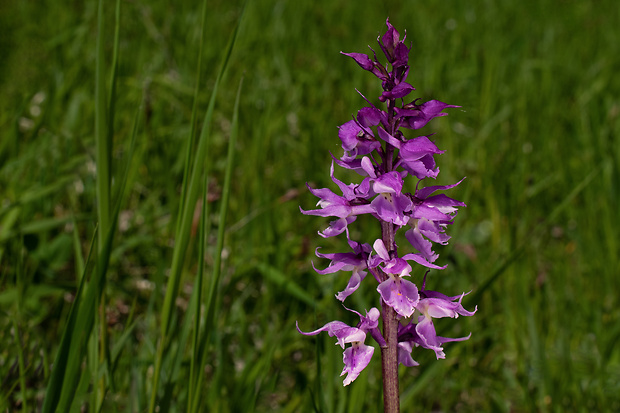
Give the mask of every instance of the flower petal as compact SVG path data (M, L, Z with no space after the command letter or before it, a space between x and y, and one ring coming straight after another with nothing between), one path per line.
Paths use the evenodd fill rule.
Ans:
M342 291L336 294L336 298L343 303L345 299L359 288L361 281L365 278L366 272L361 271L357 272L353 272L345 289Z
M411 282L395 276L390 276L389 278L380 284L377 288L384 302L394 309L398 314L404 317L409 317L412 315L419 300L419 296L417 286Z
M305 335L316 335L324 331L328 332L329 336L337 338L337 344L344 348L346 343L358 341L364 342L366 336L366 332L355 327L349 327L346 323L339 321L334 321L326 324L322 327L316 330L309 332L304 332L300 330L296 322L298 332Z
M407 341L403 342L398 342L398 359L399 363L404 365L410 367L418 366L420 364L414 360L411 355L413 347L412 342Z
M354 342L351 347L347 348L344 352L343 359L345 366L340 376L347 375L342 384L346 386L356 379L364 368L368 365L374 352L374 347L366 345L360 342Z

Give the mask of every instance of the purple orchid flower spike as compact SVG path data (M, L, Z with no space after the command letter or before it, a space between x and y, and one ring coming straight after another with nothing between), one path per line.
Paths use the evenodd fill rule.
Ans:
M374 347L364 344L367 334L370 333L374 336L381 336L378 328L379 310L372 308L365 317L355 311L349 309L361 318L357 327L351 327L345 323L340 321L333 321L316 330L309 332L302 332L297 324L297 329L301 334L308 335L315 335L324 331L328 332L329 336L337 338L337 345L339 345L344 349L343 360L345 366L340 376L347 375L343 383L346 386L356 379L364 368L368 365L374 352ZM345 349L347 343L352 345Z
M318 209L301 210L302 214L336 218L319 235L326 238L346 233L350 251L323 254L317 247L316 256L330 261L324 269L313 268L320 274L350 273L347 286L335 296L341 302L364 287L377 290L380 309L373 308L364 316L351 309L361 320L354 328L341 321L333 321L314 331L301 334L314 335L326 330L344 350L344 385L351 384L370 361L375 349L365 342L368 334L381 346L384 390L384 407L386 412L398 412L398 363L411 367L419 365L412 357L413 349L419 347L434 351L437 358L445 358L443 345L448 342L468 340L469 336L457 338L440 337L436 333L433 319L473 315L477 311L468 311L460 304L465 294L452 297L426 289L426 274L423 279L421 290L416 283L416 275L447 268L437 264L439 255L433 249L433 244L446 245L451 237L445 232L465 203L436 192L452 189L463 181L450 185L428 185L426 179L438 179L440 171L434 156L444 154L435 142L433 133L409 138L405 134L422 128L435 118L447 115L443 110L460 107L436 100L422 101L418 98L406 98L416 89L408 81L410 48L390 21L386 20L387 31L376 40L388 63L381 63L374 49L370 55L359 53L341 53L353 59L359 66L379 78L383 90L377 99L382 105L377 105L358 91L365 103L350 120L339 126L338 133L343 153L340 157L332 155L330 177L342 195L327 188L308 190L319 198ZM350 228L361 214L377 219L382 234L371 245L355 240L350 236L358 234ZM345 184L335 176L334 165L356 172L361 177L359 182ZM397 243L397 232L402 228L409 243L401 254ZM379 328L379 317L383 323L383 333ZM369 271L374 277L367 277Z

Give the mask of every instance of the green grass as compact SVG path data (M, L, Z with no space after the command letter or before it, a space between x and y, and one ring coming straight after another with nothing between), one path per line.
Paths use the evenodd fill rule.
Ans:
M58 4L47 2L4 2L0 4L0 366L1 411L39 411L65 405L67 411L144 412L159 406L160 411L352 412L381 410L380 362L377 357L351 386L341 387L342 354L329 337L304 338L295 331L295 320L307 331L333 319L353 322L332 295L348 281L347 275L318 276L309 264L326 265L312 254L317 245L332 253L346 246L342 239L321 240L316 234L328 221L298 213L316 202L304 185L329 186L329 151L339 154L337 130L363 103L355 88L374 100L381 85L339 51L362 52L383 30L386 16L413 43L410 80L418 97L462 105L421 132L435 134L441 150L439 185L467 178L451 195L468 203L450 230L452 242L439 253L448 270L431 273L427 286L453 294L471 290L464 306L480 308L475 316L437 322L443 336L473 335L469 341L446 345L447 359L437 361L431 351L414 351L419 367L400 370L402 411L576 411L620 411L620 312L618 308L620 168L620 11L615 1L502 1L315 2L249 1L243 12L242 2L208 1L203 25L201 4L194 2L120 2L117 47L115 2L104 2L99 27L97 2ZM371 284L350 299L358 311L378 305ZM354 227L357 239L379 233L370 219ZM238 23L238 32L225 70L216 82ZM355 178L341 172L342 181Z

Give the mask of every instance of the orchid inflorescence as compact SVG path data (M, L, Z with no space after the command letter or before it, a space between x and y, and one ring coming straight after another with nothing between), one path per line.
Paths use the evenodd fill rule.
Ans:
M434 243L445 245L450 238L444 231L457 215L457 207L465 207L464 203L435 192L455 188L459 183L443 186L425 186L425 179L438 177L439 170L435 163L434 155L443 153L427 135L406 139L400 128L417 130L423 127L433 118L446 115L443 109L459 107L434 100L420 103L418 98L406 104L404 98L415 90L406 80L409 73L408 59L410 49L387 19L387 31L377 42L390 65L383 66L372 49L373 58L361 53L341 53L354 59L357 64L381 79L383 91L378 100L387 106L387 110L379 109L363 96L368 105L357 112L357 116L338 128L344 154L338 159L333 156L330 177L343 194L339 195L327 188L313 189L308 186L311 193L319 198L317 205L321 209L301 210L302 214L336 218L319 235L326 238L345 233L351 252L326 254L316 251L318 257L331 260L324 270L315 269L320 275L350 270L351 275L347 286L335 296L341 302L357 290L369 271L378 283L377 289L383 303L395 311L398 318L398 362L406 366L418 366L411 354L415 346L433 350L438 359L445 357L442 345L447 342L466 340L470 337L450 338L437 336L433 322L433 318L470 316L476 312L464 310L461 301L465 294L450 296L424 289L429 269L443 269L447 267L434 264L439 256L432 249ZM382 348L387 344L379 328L380 309L372 308L364 315L346 308L359 317L359 323L354 328L341 321L333 321L316 330L302 334L313 336L325 330L344 350L344 385L350 384L368 364L374 352L374 347L364 344L368 333ZM370 214L381 222L382 237L371 245L351 240L348 226L363 214ZM352 170L364 177L361 183L346 185L334 176L334 164ZM399 257L393 235L401 228L406 228L405 236L415 251ZM409 280L412 269L411 262L423 267L425 274L420 286ZM418 179L414 193L404 192L404 181L410 174Z

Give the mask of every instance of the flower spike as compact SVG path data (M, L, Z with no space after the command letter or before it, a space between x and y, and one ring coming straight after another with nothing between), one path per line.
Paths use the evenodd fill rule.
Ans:
M408 79L410 46L405 45L405 39L387 19L387 30L376 39L387 63L382 63L373 49L371 54L340 52L381 81L382 91L376 99L384 105L374 103L359 92L364 105L337 129L343 153L340 157L333 155L329 174L334 188L307 189L318 198L317 209L307 210L300 209L303 214L333 218L326 229L318 234L326 239L345 233L350 249L346 252L323 252L317 247L315 256L329 261L326 266L312 267L321 275L345 273L349 279L345 287L334 295L342 304L348 297L367 287L377 291L378 308L371 308L364 317L356 311L345 307L358 321L354 327L342 321L333 321L314 331L300 333L308 336L327 332L343 350L345 386L353 382L369 363L375 348L365 342L369 334L381 347L383 368L385 383L398 383L398 363L411 367L419 365L411 355L417 347L434 351L437 358L445 358L444 343L468 340L470 336L451 338L437 336L434 319L474 315L477 310L467 311L461 303L465 294L451 296L425 289L428 271L445 269L433 244L446 245L451 238L446 232L464 203L439 192L454 188L463 181L448 185L431 185L440 173L435 157L445 153L436 143L433 133L409 137L405 135L424 127L432 120L447 115L446 109L460 107L435 100L423 101L419 98L407 98L416 90ZM374 217L381 228L381 237L364 241L352 240L352 226L360 215ZM346 184L336 177L335 166L354 171L361 177L357 182ZM396 411L393 398L395 391L385 393L386 411ZM400 252L396 239L405 239L409 242ZM379 317L383 324L383 335L379 327ZM405 237L395 237L401 229Z

